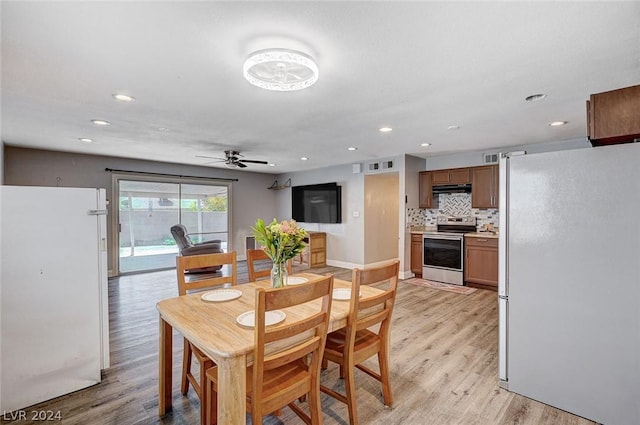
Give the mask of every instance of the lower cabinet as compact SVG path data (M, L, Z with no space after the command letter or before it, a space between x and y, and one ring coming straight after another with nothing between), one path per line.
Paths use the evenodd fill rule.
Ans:
M413 274L417 277L422 277L422 240L422 234L411 234L411 270Z
M465 259L464 272L465 282L471 286L477 286L489 289L497 290L498 284L498 238L465 237Z

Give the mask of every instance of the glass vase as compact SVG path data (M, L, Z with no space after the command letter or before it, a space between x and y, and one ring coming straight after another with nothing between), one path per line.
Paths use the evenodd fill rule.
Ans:
M275 263L274 261L270 276L271 282L271 286L274 288L281 288L286 286L287 282L288 274L286 266L286 263Z

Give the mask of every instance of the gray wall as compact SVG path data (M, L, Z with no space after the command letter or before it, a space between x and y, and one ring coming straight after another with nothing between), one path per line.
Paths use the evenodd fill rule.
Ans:
M364 238L364 222L363 218L364 204L364 173L353 174L351 164L343 165L314 170L278 175L278 180L281 185L290 178L293 186L335 182L342 187L342 224L320 224L302 223L301 226L308 230L327 232L327 260L330 265L348 267L362 266L364 262L363 242ZM280 220L291 218L291 188L274 191L277 201L278 209L276 218ZM354 212L358 213L360 217L353 217Z
M251 228L258 217L271 217L277 214L275 192L267 189L276 178L271 174L247 172L218 168L204 167L113 157L87 155L4 146L4 183L8 185L82 187L106 188L107 199L111 199L112 185L112 175L105 168L128 170L140 172L161 173L190 176L217 178L238 178L232 185L232 217L230 249L238 251L239 257L244 258L245 236L252 234ZM109 256L110 273L113 274L113 253L110 249ZM113 201L109 207L109 214L113 214ZM109 236L112 230L108 219Z
M523 150L529 153L536 153L574 149L591 147L590 142L585 138L578 138L552 142L513 146L506 148L501 148L470 152L463 152L446 155L427 157L426 162L426 170L433 170L474 166L479 166L483 165L483 153L493 153L519 151Z

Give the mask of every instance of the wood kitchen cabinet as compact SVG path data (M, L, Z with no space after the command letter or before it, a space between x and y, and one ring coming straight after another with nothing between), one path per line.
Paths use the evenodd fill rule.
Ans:
M499 182L498 165L471 167L472 199L472 208L498 208L498 195L499 191L498 184Z
M428 171L424 171L419 173L419 208L431 209L434 203L433 199L432 188L432 172Z
M465 236L465 253L464 276L465 282L471 286L478 286L487 289L497 290L498 284L498 238L471 237Z
M640 85L591 95L587 103L587 134L593 146L630 142L640 139Z
M470 170L469 168L458 168L456 169L436 170L431 172L432 174L432 184L435 185L462 184L466 184L471 183Z
M422 234L411 234L411 270L413 274L417 277L422 277L422 267L423 263L422 256L423 251Z

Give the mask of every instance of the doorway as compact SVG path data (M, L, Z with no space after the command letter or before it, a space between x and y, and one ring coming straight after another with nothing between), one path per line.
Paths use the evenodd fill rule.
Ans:
M372 264L383 261L398 258L399 248L399 173L383 173L385 174L366 175L364 189L365 193L364 220L365 229L364 264Z
M221 241L222 248L226 251L229 239L230 215L229 206L230 184L217 182L187 181L180 179L163 179L148 177L115 176L116 180L114 187L118 201L117 218L117 266L118 274L175 268L175 258L178 253L178 249L170 231L171 225L184 224L192 241L196 243L217 239Z

